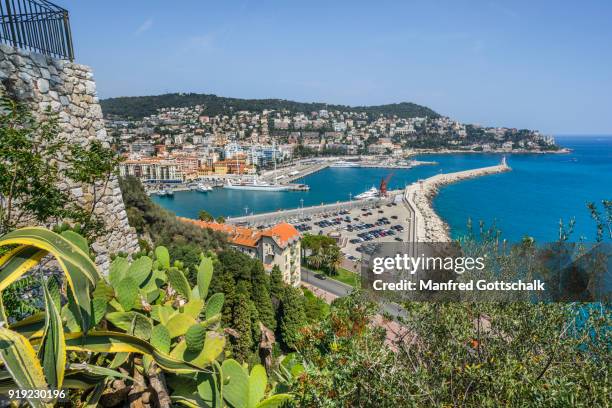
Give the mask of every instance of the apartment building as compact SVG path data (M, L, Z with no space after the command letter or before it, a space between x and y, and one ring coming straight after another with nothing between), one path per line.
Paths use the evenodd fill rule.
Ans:
M300 245L301 235L290 223L280 223L270 228L263 230L254 230L250 228L212 222L199 221L185 218L180 218L185 222L190 222L203 228L207 228L227 234L229 242L235 249L251 257L261 260L265 268L269 273L275 265L279 267L283 277L283 281L294 286L299 285L301 273L300 260L301 253Z

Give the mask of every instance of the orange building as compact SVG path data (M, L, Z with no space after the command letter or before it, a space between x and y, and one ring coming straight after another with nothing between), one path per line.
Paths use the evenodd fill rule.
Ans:
M207 222L184 218L180 218L182 221L194 224L203 228L208 228L226 234L229 242L235 249L252 257L261 260L268 272L275 266L279 267L285 282L294 286L298 285L301 277L300 258L301 254L300 247L301 234L289 223L280 223L270 228L263 230L259 230L214 222Z

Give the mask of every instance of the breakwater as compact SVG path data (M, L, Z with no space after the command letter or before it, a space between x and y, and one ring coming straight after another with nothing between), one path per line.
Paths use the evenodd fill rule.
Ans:
M412 184L405 189L404 196L404 201L414 215L413 221L414 235L417 242L446 242L450 241L449 229L445 222L439 217L432 207L432 200L438 192L440 187L463 180L482 176L510 171L511 169L504 159L499 165L462 171L451 173L439 174Z

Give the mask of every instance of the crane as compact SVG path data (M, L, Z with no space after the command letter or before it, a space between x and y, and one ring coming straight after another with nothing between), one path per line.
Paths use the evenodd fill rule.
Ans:
M381 179L380 187L379 189L379 193L381 197L386 197L387 195L387 190L388 184L394 173L390 172L385 178Z

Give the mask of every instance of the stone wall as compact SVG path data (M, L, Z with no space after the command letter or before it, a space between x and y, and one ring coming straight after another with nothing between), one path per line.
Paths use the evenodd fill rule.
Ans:
M0 44L0 80L4 91L16 98L29 104L34 112L43 113L49 108L58 114L62 136L66 137L70 143L77 143L85 146L92 141L99 140L108 146L109 141L104 124L101 108L96 93L96 86L91 68L85 66ZM135 230L129 224L117 178L113 177L103 192L95 210L105 222L109 233L92 243L92 248L96 255L96 262L104 273L108 272L110 254L121 252L133 253L139 249ZM90 204L93 196L93 189L89 186L79 185L66 179L60 187L71 195L74 200L85 205Z

